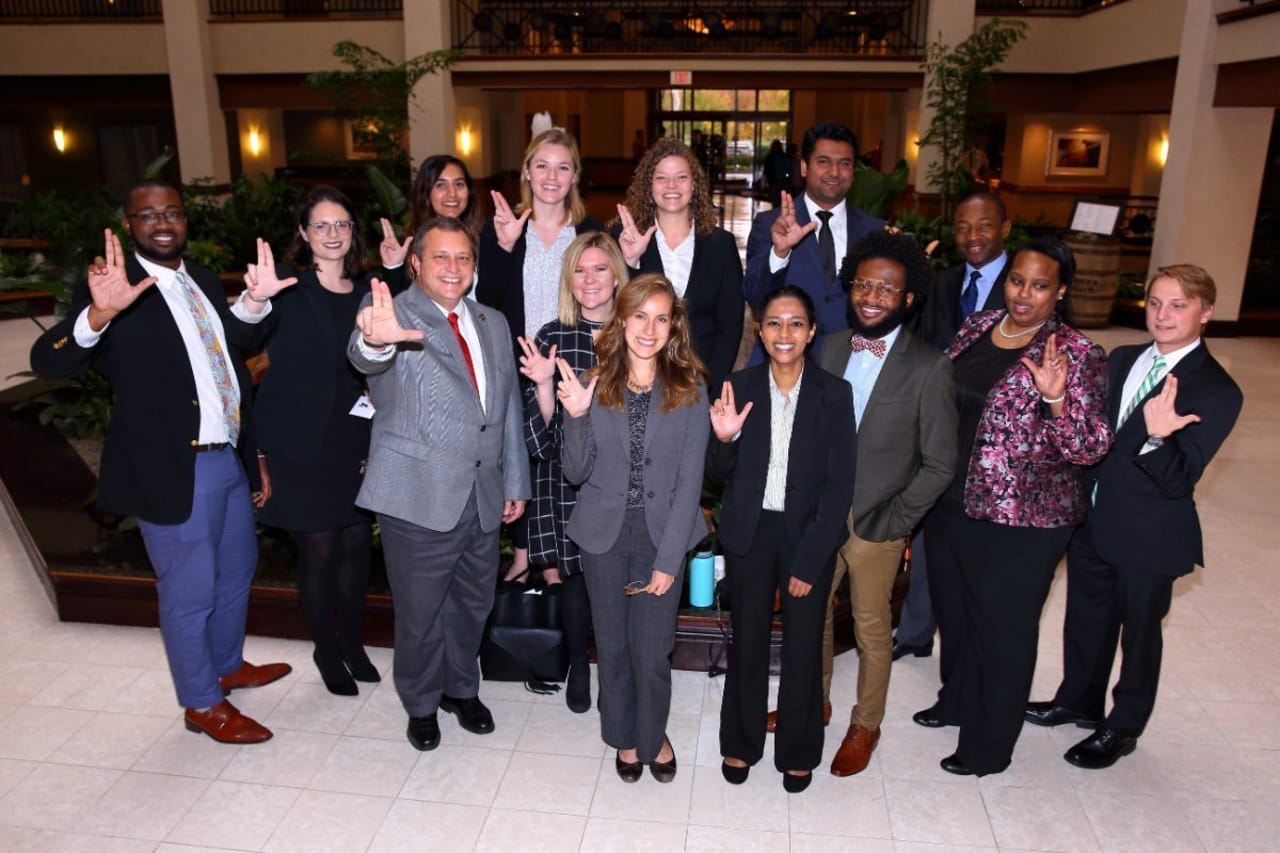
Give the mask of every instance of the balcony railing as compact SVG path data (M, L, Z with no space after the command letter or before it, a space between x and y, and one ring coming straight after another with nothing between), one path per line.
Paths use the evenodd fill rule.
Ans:
M402 17L403 0L210 0L210 17L217 19L292 17L314 17L321 18L330 16L349 17L361 16L380 17Z
M6 22L56 20L162 20L161 0L115 0L111 3L104 0L0 0L0 19Z
M976 0L976 11L977 15L1031 15L1054 16L1076 16L1100 10L1126 1L1124 0Z
M616 0L577 0L571 3L536 0L452 0L452 46L467 55L568 55L614 53L785 54L916 57L924 52L926 4L923 0L723 0L719 3L696 4L687 0L644 0L621 3Z

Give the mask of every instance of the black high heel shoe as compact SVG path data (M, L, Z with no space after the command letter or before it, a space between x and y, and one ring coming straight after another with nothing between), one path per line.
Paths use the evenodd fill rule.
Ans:
M316 648L313 652L313 659L328 691L336 695L349 696L358 695L358 686L338 655L322 655L320 649Z
M357 644L354 648L342 647L342 657L346 668L355 681L369 683L377 683L381 681L380 673L368 656L362 645Z

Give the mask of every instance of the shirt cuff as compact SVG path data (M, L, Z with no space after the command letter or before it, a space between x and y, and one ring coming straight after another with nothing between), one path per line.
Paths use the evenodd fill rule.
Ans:
M394 264L389 264L383 263L382 265L383 269L387 271L399 269L404 266L404 261Z
M96 346L102 335L110 325L110 322L100 330L94 331L89 324L88 315L90 308L86 307L77 318L73 328L73 337L78 346L87 349Z
M270 300L262 304L264 308L258 313L251 313L244 303L249 298L247 290L241 292L240 296L230 309L231 313L238 319L249 324L255 324L264 320L272 312L272 304Z
M785 268L789 265L790 254L785 258L778 257L775 250L771 248L769 254L769 267L771 273L776 273Z
M356 339L357 347L362 356L373 362L380 362L390 360L394 355L397 348L393 345L388 345L381 349L375 348L366 343L363 335L359 335Z

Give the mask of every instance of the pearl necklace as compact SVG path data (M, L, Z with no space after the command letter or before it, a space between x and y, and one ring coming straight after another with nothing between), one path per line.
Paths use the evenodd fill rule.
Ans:
M1004 331L1005 323L1008 317L1007 313L1001 320L997 328L997 332L1004 338L1009 339L1014 339L1022 337L1035 332L1045 325L1047 321L1043 321L1035 326L1014 334L1010 334Z

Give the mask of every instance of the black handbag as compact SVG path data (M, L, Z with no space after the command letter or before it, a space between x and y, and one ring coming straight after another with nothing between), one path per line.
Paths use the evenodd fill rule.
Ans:
M559 690L558 685L545 683L564 682L569 666L567 653L560 624L558 595L547 590L505 581L496 592L494 606L484 631L480 651L480 667L485 680L525 682L527 688L534 692L547 693Z

